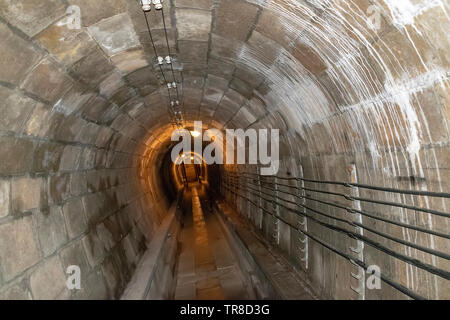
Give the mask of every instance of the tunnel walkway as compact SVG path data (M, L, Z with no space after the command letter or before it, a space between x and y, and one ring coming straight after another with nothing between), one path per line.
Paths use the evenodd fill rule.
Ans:
M184 195L184 199L187 206L183 220L183 227L179 238L181 250L179 254L176 281L175 299L215 299L249 299L251 294L246 291L245 279L239 268L237 261L227 241L217 218L211 211L206 202L202 203L206 195L205 187L198 183L191 183Z

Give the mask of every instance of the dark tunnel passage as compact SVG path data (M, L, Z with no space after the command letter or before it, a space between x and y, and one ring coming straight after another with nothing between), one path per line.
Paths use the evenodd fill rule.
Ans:
M0 0L0 300L87 299L283 299L287 300L330 299L375 300L450 299L450 97L449 93L450 29L449 0L75 0ZM174 133L185 132L195 141L200 121L200 151L175 152ZM247 134L241 148L232 149L225 138L230 130ZM265 160L260 133L275 134L277 140L268 140ZM216 146L210 156L225 159L211 164L206 151L210 145ZM246 161L238 164L240 149Z

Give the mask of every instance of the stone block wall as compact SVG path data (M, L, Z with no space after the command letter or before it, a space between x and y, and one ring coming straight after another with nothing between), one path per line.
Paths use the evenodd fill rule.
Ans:
M149 107L139 100L134 104L123 105L128 95L136 90L123 82L120 68L129 73L137 67L118 63L119 69L105 55L99 46L85 30L70 30L65 23L67 2L53 1L22 1L18 3L7 1L0 3L0 264L0 299L110 299L119 297L131 277L137 262L146 248L167 207L164 198L151 193L151 187L143 181L148 178L139 166L140 161L146 157L139 149L139 138L147 133ZM81 268L81 290L68 290L66 283L68 277L67 268L73 264ZM124 1L121 8L111 4L110 11L123 11L126 7ZM95 15L83 21L99 21L101 17ZM158 206L152 201L153 197L160 199Z

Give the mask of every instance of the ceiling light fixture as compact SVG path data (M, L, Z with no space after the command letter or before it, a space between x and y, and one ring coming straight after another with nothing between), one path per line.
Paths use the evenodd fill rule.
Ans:
M151 0L141 0L141 2L142 8L144 12L148 12L151 11Z
M154 5L156 10L161 10L162 8L162 0L153 0L152 3L153 1L153 5Z

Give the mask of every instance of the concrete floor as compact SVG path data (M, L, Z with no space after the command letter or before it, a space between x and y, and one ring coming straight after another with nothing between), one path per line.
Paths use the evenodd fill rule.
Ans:
M246 288L244 279L233 253L224 235L216 216L207 208L202 208L201 199L204 199L205 193L204 187L198 184L190 184L190 191L185 193L186 204L192 203L191 210L187 209L184 218L184 225L180 236L181 248L178 261L177 282L175 293L175 299L198 300L210 300L233 299L243 300L249 298Z

